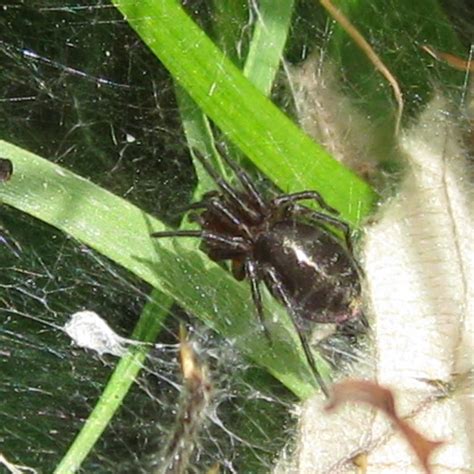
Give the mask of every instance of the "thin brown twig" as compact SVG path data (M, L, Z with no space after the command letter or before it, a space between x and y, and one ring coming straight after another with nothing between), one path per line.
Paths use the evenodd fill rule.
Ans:
M394 92L394 96L398 106L395 127L395 135L397 136L399 132L404 105L402 92L396 79L363 36L340 10L334 6L330 0L320 0L320 2L333 18L340 25L367 56L374 66L385 78L391 86Z

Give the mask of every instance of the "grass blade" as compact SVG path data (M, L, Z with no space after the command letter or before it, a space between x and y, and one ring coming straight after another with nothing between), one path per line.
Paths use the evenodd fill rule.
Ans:
M332 159L324 149L315 143L305 134L249 81L244 76L192 20L175 0L127 2L117 0L113 2L130 24L170 72L175 79L233 143L237 145L252 161L284 191L293 191L305 189L316 189L322 193L330 204L339 210L344 218L357 223L373 206L376 196L370 187L347 169Z

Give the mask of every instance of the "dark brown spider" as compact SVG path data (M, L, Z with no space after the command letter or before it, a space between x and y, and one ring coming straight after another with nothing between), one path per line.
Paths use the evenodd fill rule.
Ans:
M152 237L196 237L202 239L201 249L214 261L231 260L233 277L239 280L249 278L252 296L258 317L269 340L270 336L264 315L259 284L263 281L273 296L286 307L292 318L309 364L321 389L327 395L327 389L318 370L311 350L302 330L305 320L321 323L334 323L341 325L362 316L358 304L361 288L358 266L353 257L349 225L335 216L339 213L327 204L317 191L307 191L280 195L266 200L253 184L249 176L224 154L225 160L237 177L241 186L240 190L235 189L217 173L203 157L197 156L220 190L206 193L202 200L189 206L196 211L189 217L200 225L201 230L178 230L152 233ZM313 200L324 212L316 211L297 204L303 200ZM337 233L344 235L343 243Z

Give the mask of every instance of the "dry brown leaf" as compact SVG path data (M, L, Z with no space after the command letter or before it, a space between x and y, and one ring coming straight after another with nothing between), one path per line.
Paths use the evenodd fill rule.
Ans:
M342 403L351 402L368 404L373 407L384 412L393 422L396 426L403 434L405 438L413 449L425 470L429 474L432 472L429 465L429 459L435 450L444 443L441 441L431 441L418 432L406 421L400 418L396 411L394 397L390 389L381 386L373 382L362 380L350 380L333 385L331 399L325 410L332 411L339 407Z

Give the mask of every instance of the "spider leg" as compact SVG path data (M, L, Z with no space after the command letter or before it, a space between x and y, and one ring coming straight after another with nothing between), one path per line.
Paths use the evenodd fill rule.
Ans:
M323 213L298 206L295 210L295 213L306 216L312 219L317 222L325 224L329 224L339 229L343 233L347 249L349 252L352 258L357 270L362 277L364 272L358 261L354 258L354 254L351 235L350 227L345 221Z
M255 222L259 222L260 218L259 214L248 206L227 182L220 176L200 153L196 152L195 155L205 169L209 175L223 192L228 196L230 200L240 208L251 220Z
M249 175L236 163L228 157L224 150L219 150L221 151L221 155L225 161L233 171L239 180L245 190L253 200L258 206L261 211L266 211L267 207L264 198L254 185Z
M342 220L317 211L313 211L309 209L298 206L295 210L296 214L307 216L317 222L325 224L329 224L341 230L344 236L345 241L347 249L360 276L364 276L364 272L358 261L355 259L354 254L351 235L350 226L346 222Z
M232 209L227 206L218 198L211 198L208 205L207 210L217 216L219 220L225 222L230 226L237 232L244 235L251 240L252 238L252 234L249 228L240 217L233 212Z
M252 234L248 226L229 208L218 199L213 197L207 202L202 205L193 207L195 209L203 208L214 217L215 217L221 222L223 222L239 235L243 235L251 240L252 238ZM188 215L188 220L192 222L197 222L202 227L206 227L206 219L203 218L201 214L193 212Z
M291 317L291 318L309 365L314 376L324 395L329 399L329 391L318 369L311 349L306 338L297 323L297 316L293 308L289 297L286 292L284 286L279 279L274 270L270 267L266 267L265 270L266 281L270 286L274 294L279 296L280 299L284 304Z
M338 211L327 204L323 198L318 192L314 191L303 191L289 194L285 194L277 197L272 200L272 204L277 207L280 207L288 204L295 203L302 200L312 200L316 202L321 208L335 215L339 215Z
M193 237L202 238L203 236L203 231L197 230L172 230L170 231L161 231L150 234L150 236L154 238L173 237Z
M209 204L205 201L204 200L196 202L190 204L185 207L184 207L179 210L183 210L185 212L192 210L197 210L206 209L208 205Z
M184 208L182 208L183 211L206 210L212 214L220 220L222 220L239 233L245 235L251 239L252 237L251 233L248 227L229 207L222 203L219 193L211 192L200 201L188 205ZM191 212L188 217L188 221L199 223L203 228L205 225L205 220L198 214L194 212Z
M353 255L353 248L352 243L350 226L344 221L340 219L326 214L318 211L315 211L299 206L295 208L295 213L301 215L306 216L312 219L317 222L325 224L329 224L339 229L343 233L346 245L351 255Z
M218 191L210 191L199 201L187 204L181 207L177 208L176 212L182 213L189 212L187 211L193 210L197 210L206 208L207 206L208 199L211 197L219 195Z
M252 297L256 310L258 319L260 323L264 330L265 335L269 342L272 343L270 332L265 320L262 301L261 294L259 286L259 278L256 270L256 266L254 261L249 259L245 263L245 272L250 282Z
M248 244L246 240L240 237L234 237L236 236L228 237L227 235L218 233L208 232L204 230L176 230L172 231L165 231L155 232L150 235L154 238L175 237L188 237L201 238L203 241L224 246L224 250L229 250L243 252L248 252Z

